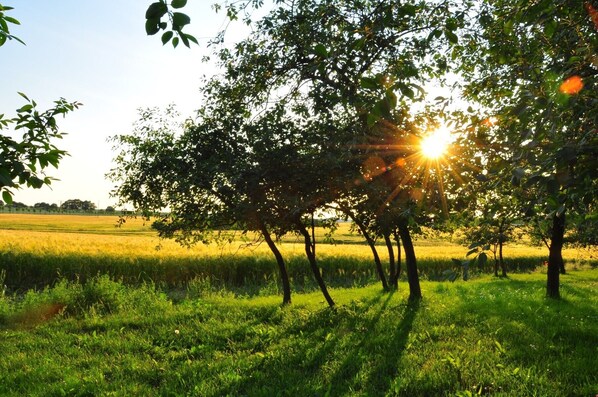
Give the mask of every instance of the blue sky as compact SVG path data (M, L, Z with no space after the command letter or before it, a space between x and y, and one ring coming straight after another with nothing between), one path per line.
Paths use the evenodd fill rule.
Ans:
M200 45L188 49L182 45L175 49L170 45L162 46L158 36L147 37L144 30L144 13L151 0L98 1L94 0L39 0L17 1L2 1L2 4L16 8L8 13L22 23L10 31L26 42L26 47L12 40L0 48L0 74L2 78L2 91L0 95L0 113L13 117L16 109L24 104L17 91L21 91L37 101L41 110L52 106L52 101L61 97L83 103L83 107L59 121L59 126L69 135L58 145L70 153L70 157L65 158L58 169L51 169L47 174L61 180L39 190L23 189L16 191L15 200L31 205L41 201L57 203L73 198L90 200L103 209L117 201L108 196L113 184L104 178L114 156L108 137L117 134L128 133L140 107L163 106L174 102L183 116L189 116L201 105L199 91L201 76L213 74L216 69L201 62L202 57L208 54L206 39L216 34L223 25L224 15L215 13L211 8L212 0L191 0L185 9L192 21L186 30L200 40ZM230 31L227 37L234 40L243 34L240 27Z

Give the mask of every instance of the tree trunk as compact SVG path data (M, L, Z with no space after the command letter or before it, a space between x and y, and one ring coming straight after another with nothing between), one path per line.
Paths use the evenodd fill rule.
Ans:
M547 296L553 298L560 298L559 285L559 272L563 264L562 251L565 227L565 213L563 212L559 217L556 213L553 217L553 221L551 235L551 240L549 250L549 256L547 274Z
M326 300L330 307L334 307L335 304L328 291L318 267L314 253L314 244L312 244L311 238L309 233L303 224L297 224L297 229L304 238L304 243L306 255L310 264L311 269L318 285Z
M410 291L409 300L418 300L422 298L422 296L417 268L415 252L408 227L407 222L402 222L399 226L399 232L405 252L407 275Z
M387 282L379 256L376 249L374 240L371 237L367 231L367 228L359 221L355 217L351 217L360 230L362 234L366 240L373 254L376 270L381 281L384 290L388 290L388 286Z
M507 273L506 266L504 262L503 255L503 243L502 238L499 242L499 263L501 268L502 274L503 277L507 277Z
M274 255L276 259L282 283L283 289L283 305L290 304L291 302L291 292L289 278L285 263L283 258L279 250L274 242L271 237L264 223L260 223L260 229L262 234L268 246Z
M505 220L503 219L500 224L499 231L499 263L502 271L502 275L503 277L507 277L506 265L505 265L503 257L503 245L505 240L504 231L504 226Z
M396 274L397 282L400 277L402 268L401 263L401 246L399 234L396 231L394 234L394 238L397 245L397 253L396 266L397 264Z
M497 256L497 245L499 244L494 244L492 252L493 253L494 263L494 276L497 277L498 277L498 273L499 263Z
M392 242L390 238L390 233L384 233L384 238L386 246L388 251L389 259L389 283L390 287L394 289L398 289L398 279L397 275L394 254L394 248Z

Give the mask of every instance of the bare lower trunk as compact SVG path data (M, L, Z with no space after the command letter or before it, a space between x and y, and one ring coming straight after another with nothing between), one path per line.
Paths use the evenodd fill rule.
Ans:
M365 225L354 218L352 218L355 223L358 227L366 240L372 252L374 259L376 270L383 287L386 290L388 290L388 286L387 282L380 259L376 249L375 242L369 234Z
M503 255L503 243L502 239L499 243L499 263L501 268L502 274L503 277L507 277L507 273L506 266L504 262Z
M394 237L397 247L397 254L396 263L397 267L396 274L397 282L400 277L402 268L401 263L401 247L400 238L399 234L396 232L394 233Z
M260 226L261 233L268 246L274 255L276 259L282 283L283 289L283 304L291 304L291 292L289 278L285 263L283 258L279 250L274 242L271 237L265 225L262 223Z
M553 217L553 221L551 235L551 240L549 250L549 256L547 274L547 296L553 298L560 298L559 285L559 272L563 264L562 251L565 227L565 213L563 212L559 217L556 213Z
M384 233L384 238L386 246L388 251L389 259L389 284L391 288L396 289L398 288L398 279L396 270L394 252L394 248L389 233Z
M328 291L316 262L315 252L315 248L309 233L303 224L298 224L297 229L304 238L305 251L313 274L320 289L330 307L334 307L335 304Z
M407 222L403 222L399 227L399 232L405 252L407 275L410 292L409 299L412 300L418 300L422 298L422 296L417 268L415 252L408 227Z

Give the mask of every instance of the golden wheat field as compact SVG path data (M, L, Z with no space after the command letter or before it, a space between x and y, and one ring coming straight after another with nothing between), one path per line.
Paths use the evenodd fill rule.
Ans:
M243 236L237 232L232 243L224 245L209 244L211 245L198 244L191 248L182 247L172 240L159 239L148 223L139 218L129 218L123 226L117 227L118 216L69 215L8 214L0 214L0 251L22 252L66 256L73 254L93 255L112 257L147 257L162 258L175 257L179 258L216 257L224 255L270 255L266 245L257 243L253 235ZM318 256L371 257L371 252L360 236L351 232L349 223L343 223L333 236L338 244L318 244ZM464 257L467 250L465 246L438 239L428 240L420 238L415 240L416 253L419 258L447 259ZM546 247L512 243L505 246L505 257L536 257L541 258L547 255ZM297 236L285 236L280 245L282 253L291 256L304 254L302 241ZM566 260L575 261L596 259L597 254L596 250L577 248L564 248L563 255ZM379 249L382 259L387 258L386 249ZM317 231L316 235L322 240L322 231Z

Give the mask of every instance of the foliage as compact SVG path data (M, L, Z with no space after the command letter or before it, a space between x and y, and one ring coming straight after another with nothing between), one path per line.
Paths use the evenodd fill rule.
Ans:
M96 209L96 205L88 200L70 199L63 202L60 207L63 210L87 211L92 211Z
M82 105L77 102L68 102L63 98L54 102L54 107L42 112L37 110L37 104L34 100L30 100L24 93L18 93L28 102L17 110L17 115L13 118L6 118L4 114L0 114L0 131L8 129L10 124L14 124L14 133L23 132L22 140L16 139L8 135L0 134L0 191L3 201L10 204L13 197L13 189L23 186L38 188L50 184L53 178L46 176L43 171L50 165L56 167L61 159L65 156L66 152L57 148L52 142L56 139L60 139L65 135L58 128L56 121L57 116L66 114ZM8 23L19 25L19 21L4 14L13 8L0 4L0 46L4 45L7 40L16 40L24 44L21 40L9 33Z
M15 132L23 131L22 140L14 139L8 135L0 135L0 151L2 155L0 162L0 189L4 201L8 203L12 202L13 189L23 185L28 187L37 188L50 184L53 178L44 175L43 170L51 165L57 167L60 160L66 155L65 151L57 148L51 141L63 138L64 133L59 130L56 120L57 116L63 115L78 108L81 104L77 102L68 103L64 98L54 102L55 107L41 112L37 110L37 104L34 100L30 100L26 95L19 93L28 103L17 110L17 117L10 119L4 118L4 115L0 115L0 130L5 130L13 123Z
M579 1L538 2L490 0L470 9L472 25L461 33L465 39L458 54L465 83L465 97L484 107L485 117L473 117L472 141L479 147L502 152L501 156L489 157L488 173L504 175L507 170L512 185L524 191L520 205L528 219L549 219L552 224L550 228L550 249L548 295L558 297L558 269L562 262L560 254L565 228L565 213L573 214L573 219L592 219L596 209L596 184L597 178L595 162L597 144L595 130L597 114L595 110L597 70L593 58L598 47L598 29L591 17L592 3L587 1L585 8ZM490 119L494 117L495 123L481 121Z
M183 8L186 4L188 0L172 0L170 4L165 0L160 0L149 5L145 15L146 20L145 27L147 35L154 35L163 30L164 32L161 36L161 40L163 45L171 41L174 48L176 48L180 40L186 47L190 47L191 42L198 44L197 38L187 33L183 32L184 27L192 21L189 16L179 11L173 11L171 8L175 10ZM171 30L167 30L170 24ZM162 20L164 17L165 21Z
M5 12L13 9L13 7L6 6L0 5L0 47L4 45L8 40L15 40L23 44L25 43L22 40L15 36L11 35L9 30L10 24L16 25L20 25L20 22L14 18L5 14Z

